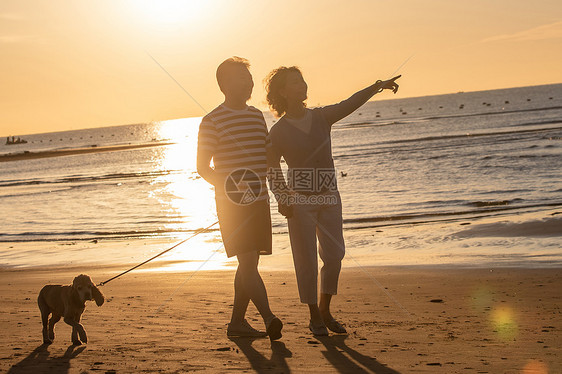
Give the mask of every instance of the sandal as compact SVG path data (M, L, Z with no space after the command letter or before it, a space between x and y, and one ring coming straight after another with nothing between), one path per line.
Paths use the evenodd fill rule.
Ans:
M345 334L348 332L347 331L344 326L334 319L330 319L332 320L325 322L327 328L333 332L336 333L341 334Z
M282 331L283 324L280 319L274 316L273 318L266 322L266 333L269 337L271 341L277 340L281 338L282 336L281 329Z
M232 337L265 337L267 334L254 328L244 319L241 323L235 324L229 323L227 330L227 336Z
M315 336L327 336L330 334L329 333L325 325L318 325L316 326L312 324L312 321L311 321L308 326L310 330L313 334Z

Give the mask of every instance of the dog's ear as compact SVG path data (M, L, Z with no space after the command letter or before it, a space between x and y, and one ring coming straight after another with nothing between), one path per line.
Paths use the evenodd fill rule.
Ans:
M81 275L77 276L73 279L72 284L71 284L73 289L76 290L78 285L78 281L79 281L80 276Z
M92 295L98 307L103 305L105 298L104 300L104 296L97 286L93 285L91 291L92 291Z

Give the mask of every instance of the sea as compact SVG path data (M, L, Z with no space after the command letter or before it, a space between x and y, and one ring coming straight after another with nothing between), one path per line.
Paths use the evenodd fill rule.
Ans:
M489 217L511 217L531 212L547 212L555 219L562 208L562 84L536 86L389 100L376 98L333 126L332 133L333 154L343 206L344 232L356 238L369 229L379 232L395 226L411 227L438 222L462 222ZM212 188L195 171L197 132L201 117L20 136L28 143L7 145L4 138L0 142L0 205L3 211L0 220L0 267L16 267L65 263L68 258L86 253L101 262L112 262L110 254L96 249L96 243L113 241L120 244L140 240L182 240L217 221ZM274 236L287 234L286 220L277 212L275 200L270 198ZM552 256L562 265L559 237L550 236L548 244ZM216 246L221 241L216 225L206 230L207 242ZM276 119L269 113L264 114L270 128ZM145 259L128 252L131 262ZM7 156L22 155L18 160ZM46 157L31 158L35 154Z

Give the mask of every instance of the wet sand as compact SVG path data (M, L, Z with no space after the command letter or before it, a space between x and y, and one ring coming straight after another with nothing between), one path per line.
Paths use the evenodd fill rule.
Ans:
M91 153L95 153L126 150L162 146L173 144L174 143L157 143L133 144L99 147L94 145L89 147L66 149L43 151L33 152L27 151L23 153L13 153L0 155L0 162L17 161L30 159L34 159L56 157L73 155Z
M366 267L346 268L342 271L339 295L334 298L333 312L347 327L349 334L321 338L313 337L308 330L307 308L298 301L294 272L262 270L273 310L285 323L282 339L272 343L267 339L227 339L226 331L232 300L233 271L167 272L133 272L102 286L107 302L100 308L89 302L82 321L89 336L89 344L75 347L70 344L70 328L61 321L57 325L55 342L49 346L42 346L41 325L36 300L40 288L45 284L70 283L75 275L88 272L96 282L108 279L121 269L117 266L113 269L88 267L0 271L0 288L3 299L0 308L0 320L3 331L0 337L0 371L14 373L82 373L87 372L120 373L156 372L170 373L191 371L214 372L251 372L292 373L309 372L362 373L562 373L560 354L562 331L562 269L426 267ZM254 307L250 306L247 318L256 328L264 328Z

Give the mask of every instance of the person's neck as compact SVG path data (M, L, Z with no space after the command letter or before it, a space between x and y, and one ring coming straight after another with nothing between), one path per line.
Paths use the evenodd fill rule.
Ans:
M285 115L289 118L294 119L299 119L305 116L306 112L306 108L302 102L297 102L293 103L289 102L288 105Z
M242 100L234 98L230 98L226 97L223 103L223 105L230 109L237 110L243 110L247 108L246 100Z

